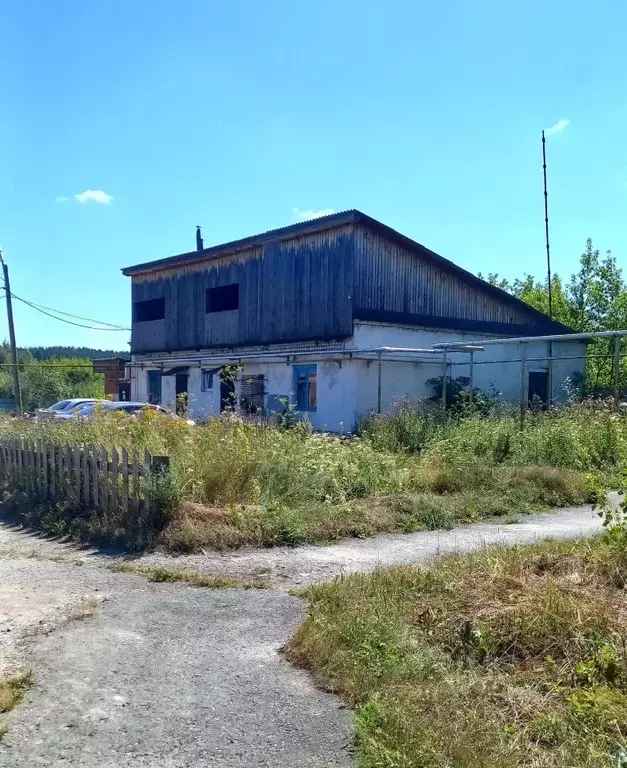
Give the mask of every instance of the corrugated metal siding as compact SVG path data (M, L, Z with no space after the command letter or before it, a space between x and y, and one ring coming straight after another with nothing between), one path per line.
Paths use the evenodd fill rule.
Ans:
M351 281L352 277L352 225L271 243L264 246L161 272L153 272L133 277L133 302L165 296L166 310L165 320L133 324L132 343L133 352L202 348L246 344L263 344L302 339L325 338L345 338L352 333ZM205 313L205 297L207 288L239 282L239 309L217 313Z
M524 310L480 290L428 260L390 241L362 226L355 228L354 279L353 305L357 308L426 316L523 325L538 325L540 320Z

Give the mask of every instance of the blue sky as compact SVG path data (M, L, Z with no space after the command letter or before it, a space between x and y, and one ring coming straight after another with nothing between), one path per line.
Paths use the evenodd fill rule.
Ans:
M497 271L508 278L545 270L540 130L560 126L548 139L551 231L555 271L570 273L589 235L600 249L612 248L621 263L627 250L627 188L626 7L620 2L545 1L453 0L443 4L398 0L319 0L316 4L281 0L183 0L179 3L151 0L28 0L0 3L3 72L0 81L0 244L11 269L12 291L37 303L124 325L130 318L130 284L119 271L122 266L194 249L195 224L202 224L206 246L288 224L310 211L361 209L474 272ZM59 323L18 304L15 309L18 344L78 344L125 348L129 334L90 331ZM7 336L5 314L0 310L0 337Z

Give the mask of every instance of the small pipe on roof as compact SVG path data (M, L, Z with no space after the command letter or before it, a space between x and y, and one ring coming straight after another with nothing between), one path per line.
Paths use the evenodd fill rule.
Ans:
M204 250L204 246L203 239L201 233L201 226L197 224L196 229L196 248L198 252L202 252Z

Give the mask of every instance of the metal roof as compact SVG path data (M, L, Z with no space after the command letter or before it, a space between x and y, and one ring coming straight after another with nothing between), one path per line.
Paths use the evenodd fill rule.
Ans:
M379 221L355 209L351 209L291 225L197 251L193 251L157 260L135 265L122 269L123 274L129 276L190 264L268 243L323 231L343 226L347 224L361 224L429 261L480 291L491 294L500 300L526 310L530 315L538 317L557 332L570 333L572 329L554 320L503 290L486 282L475 275Z

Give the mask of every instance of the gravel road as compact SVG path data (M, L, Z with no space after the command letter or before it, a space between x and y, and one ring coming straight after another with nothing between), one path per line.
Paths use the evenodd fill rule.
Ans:
M423 562L444 552L473 550L492 543L530 542L545 537L574 537L599 531L600 519L587 507L527 518L523 523L509 525L479 524L447 532L432 532L343 542L335 546L289 548L176 558L153 554L137 559L143 565L160 563L241 576L264 573L278 588L267 590L206 590L178 584L153 584L133 574L111 572L105 567L109 559L93 551L50 541L0 522L0 672L16 667L33 669L36 681L22 704L5 718L9 731L0 744L0 766L10 768L45 766L76 768L179 768L195 766L298 768L353 766L348 714L337 699L315 688L306 674L290 666L277 651L301 621L304 603L286 592L288 587L331 578L338 574L400 562Z
M378 567L407 563L423 563L442 554L474 551L490 545L499 544L533 543L543 538L572 538L591 535L601 530L601 518L589 507L570 507L544 514L522 517L520 522L510 524L480 523L459 527L449 531L425 531L412 534L391 534L365 539L350 539L328 546L277 547L268 549L243 549L234 553L222 554L208 550L205 554L174 557L159 553L150 553L134 560L139 565L161 565L196 570L203 570L223 575L249 577L262 573L279 588L287 589L332 579L343 574L374 570ZM617 504L617 494L611 494L610 503Z

